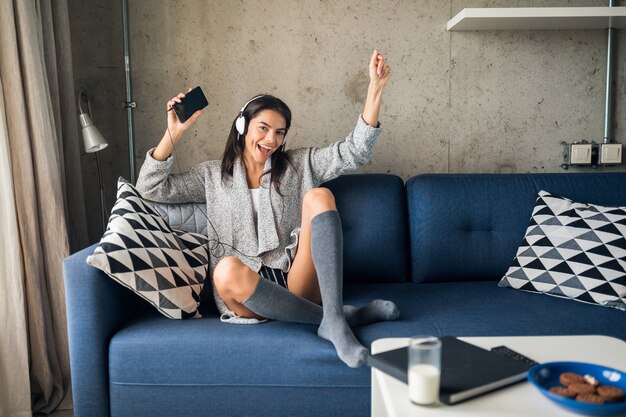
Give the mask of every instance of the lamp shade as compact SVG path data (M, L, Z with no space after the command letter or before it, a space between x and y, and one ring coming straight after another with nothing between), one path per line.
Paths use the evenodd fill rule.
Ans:
M93 124L90 117L87 113L81 113L79 116L80 123L82 128L82 133L85 152L90 153L97 152L107 147L108 144L102 135L99 131Z

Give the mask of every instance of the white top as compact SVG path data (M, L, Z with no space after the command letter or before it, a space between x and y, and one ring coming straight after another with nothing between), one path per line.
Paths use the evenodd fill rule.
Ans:
M260 188L255 188L257 189L250 189L250 191L252 199L253 212L256 218L257 216L258 218L258 212L260 193Z

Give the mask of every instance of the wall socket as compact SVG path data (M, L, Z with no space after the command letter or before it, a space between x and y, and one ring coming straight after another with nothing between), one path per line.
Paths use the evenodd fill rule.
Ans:
M622 144L618 144L614 143L610 144L604 144L604 143L600 145L600 164L620 164L622 161Z
M588 166L595 168L599 166L612 165L617 165L622 163L622 155L623 145L618 143L601 143L584 141L569 143L565 142L561 142L563 149L563 160L561 166L563 169L567 169L571 166L583 167Z
M590 165L592 160L592 144L570 144L570 164L581 165Z

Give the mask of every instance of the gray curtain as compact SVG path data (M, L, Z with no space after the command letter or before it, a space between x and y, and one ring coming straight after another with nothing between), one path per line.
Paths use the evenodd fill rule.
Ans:
M8 177L1 173L0 188L1 195L12 195L13 199L3 203L2 211L15 220L15 241L9 242L12 252L0 258L0 281L0 302L9 320L0 319L0 388L0 416L15 416L71 408L70 373L62 269L62 260L72 251L87 245L85 213L80 165L80 146L75 103L67 6L66 0L0 0L0 136L8 152L7 163L2 168L12 173ZM22 388L30 397L27 410L20 395L9 395L3 389L16 381L12 377L24 375L24 351L18 346L27 346L27 378L29 389ZM12 347L6 346L6 334L15 334L18 339ZM2 223L4 235L9 226Z
M28 370L28 350L23 283L23 278L15 202L12 185L11 166L9 156L8 136L6 118L6 109L2 99L3 85L0 77L0 231L3 237L0 241L0 319L0 386L5 388L0 391L0 416L23 417L30 416L31 404Z

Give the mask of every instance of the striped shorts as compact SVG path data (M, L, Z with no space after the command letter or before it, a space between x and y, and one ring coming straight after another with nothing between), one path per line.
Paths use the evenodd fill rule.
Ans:
M287 288L287 273L286 273L279 269L274 269L263 265L260 270L259 273L261 277L270 281L274 282L282 287Z

